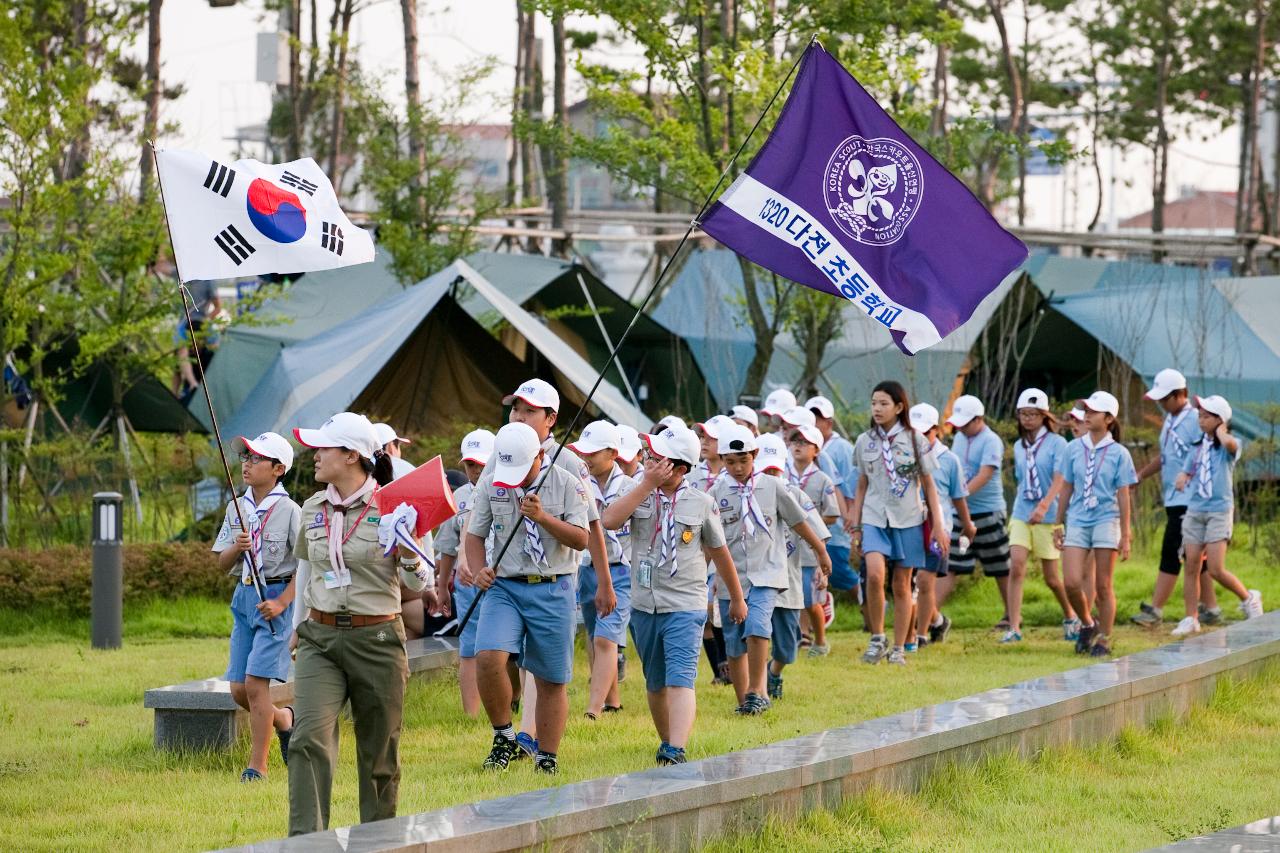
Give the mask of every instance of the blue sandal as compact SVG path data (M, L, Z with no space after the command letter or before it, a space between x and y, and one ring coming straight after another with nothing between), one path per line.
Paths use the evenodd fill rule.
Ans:
M252 768L246 768L242 773L240 777L240 782L244 783L262 780L266 778L262 773Z

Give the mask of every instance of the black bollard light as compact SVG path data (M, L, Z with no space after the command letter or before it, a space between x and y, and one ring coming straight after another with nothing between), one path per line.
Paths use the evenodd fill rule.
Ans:
M93 551L91 617L91 644L94 649L119 649L122 644L123 568L122 553L122 518L123 496L115 492L101 492L93 495Z

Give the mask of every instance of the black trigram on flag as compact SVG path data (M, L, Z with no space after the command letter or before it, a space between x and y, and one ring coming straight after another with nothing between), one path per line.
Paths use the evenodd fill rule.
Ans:
M336 223L324 222L322 224L321 247L341 256L343 252L344 244L344 236L340 227Z
M318 188L317 184L306 180L288 171L284 171L280 179L280 183L293 187L298 190L307 194L313 196Z
M225 229L218 233L214 239L215 244L226 253L229 258L238 266L257 250L247 241L234 225L228 225Z
M226 198L236 178L236 171L215 161L211 164L203 185L207 189Z

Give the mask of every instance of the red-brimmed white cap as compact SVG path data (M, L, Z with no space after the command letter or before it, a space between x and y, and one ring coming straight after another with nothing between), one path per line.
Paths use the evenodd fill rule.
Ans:
M913 428L922 434L939 425L940 417L938 410L932 405L928 403L918 403L909 409L909 420Z
M744 405L736 405L732 407L729 415L733 420L738 421L754 430L759 430L759 418L757 412L753 409Z
M560 406L560 396L554 387L544 380L535 378L525 382L514 392L504 397L502 401L503 405L510 406L517 398L536 408L548 408L557 413Z
M1086 412L1077 406L1072 408L1068 413L1067 417L1070 419L1083 422Z
M780 417L783 423L793 427L806 426L816 426L816 417L810 409L798 406L794 406L783 412Z
M642 448L642 441L639 433L635 428L628 425L619 425L618 430L620 438L619 460L628 464L634 461Z
M536 432L525 423L510 423L500 428L494 439L493 458L493 483L497 486L508 488L517 488L522 486L542 448Z
M1195 405L1197 409L1208 412L1218 417L1225 422L1229 422L1232 417L1232 408L1226 399L1219 395L1212 395L1205 397L1195 397Z
M953 403L951 415L947 419L947 423L959 428L963 427L975 418L985 415L985 405L974 395L962 395Z
M670 414L663 417L654 424L650 434L659 434L665 429L689 430L689 426L679 417L673 414Z
M784 442L776 432L760 436L757 440L758 452L754 462L754 471L761 472L774 469L785 472L788 455Z
M691 468L696 465L700 455L701 445L693 430L668 427L657 434L648 434L641 436L654 454L672 461L686 463Z
M388 443L395 442L406 444L411 443L410 439L404 438L399 436L393 427L385 423L373 423L375 434L381 445L385 447Z
M273 459L283 464L287 472L291 469L294 458L294 451L291 444L282 436L273 432L264 432L252 440L241 435L239 439L249 452L269 459Z
M1186 390L1188 386L1185 376L1175 369L1168 368L1160 370L1155 376L1152 387L1144 395L1149 399L1158 401L1178 390Z
M797 404L796 396L789 389L779 388L770 393L766 398L765 402L759 411L763 414L770 416L780 416L789 409L794 408Z
M1117 398L1108 392L1099 390L1094 392L1087 398L1081 401L1081 406L1087 410L1111 414L1114 418L1119 416L1119 404Z
M696 428L700 429L713 439L718 439L721 433L724 429L735 425L733 420L727 416L723 415L715 415L703 423L696 424Z
M792 436L798 434L807 442L821 449L825 443L821 431L815 426L800 425L789 428L789 435Z
M372 460L375 453L381 449L383 445L379 443L372 424L365 415L349 412L341 412L328 419L317 429L295 428L294 435L299 443L310 448L345 448L356 452L366 459Z
M804 404L804 408L814 411L819 416L830 419L834 417L834 405L827 397L818 395L810 398Z
M468 433L463 439L460 447L461 461L469 461L483 466L487 464L493 452L495 436L492 432L486 429L478 429Z
M620 450L621 444L618 428L613 424L607 421L594 421L584 429L577 442L568 445L570 449L579 454L589 454L607 449Z
M721 456L737 453L748 453L758 449L757 437L746 427L736 423L732 428L726 429L717 442L717 451Z

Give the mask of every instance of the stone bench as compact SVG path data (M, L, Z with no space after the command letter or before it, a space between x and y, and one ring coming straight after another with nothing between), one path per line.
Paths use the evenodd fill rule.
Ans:
M219 749L232 746L248 724L248 714L232 700L229 681L219 678L211 678L146 690L144 697L144 708L154 709L154 745L161 749ZM410 676L435 672L457 665L457 639L428 637L409 641L407 645ZM289 704L294 697L293 672L291 667L288 681L271 685L272 701L279 706Z

